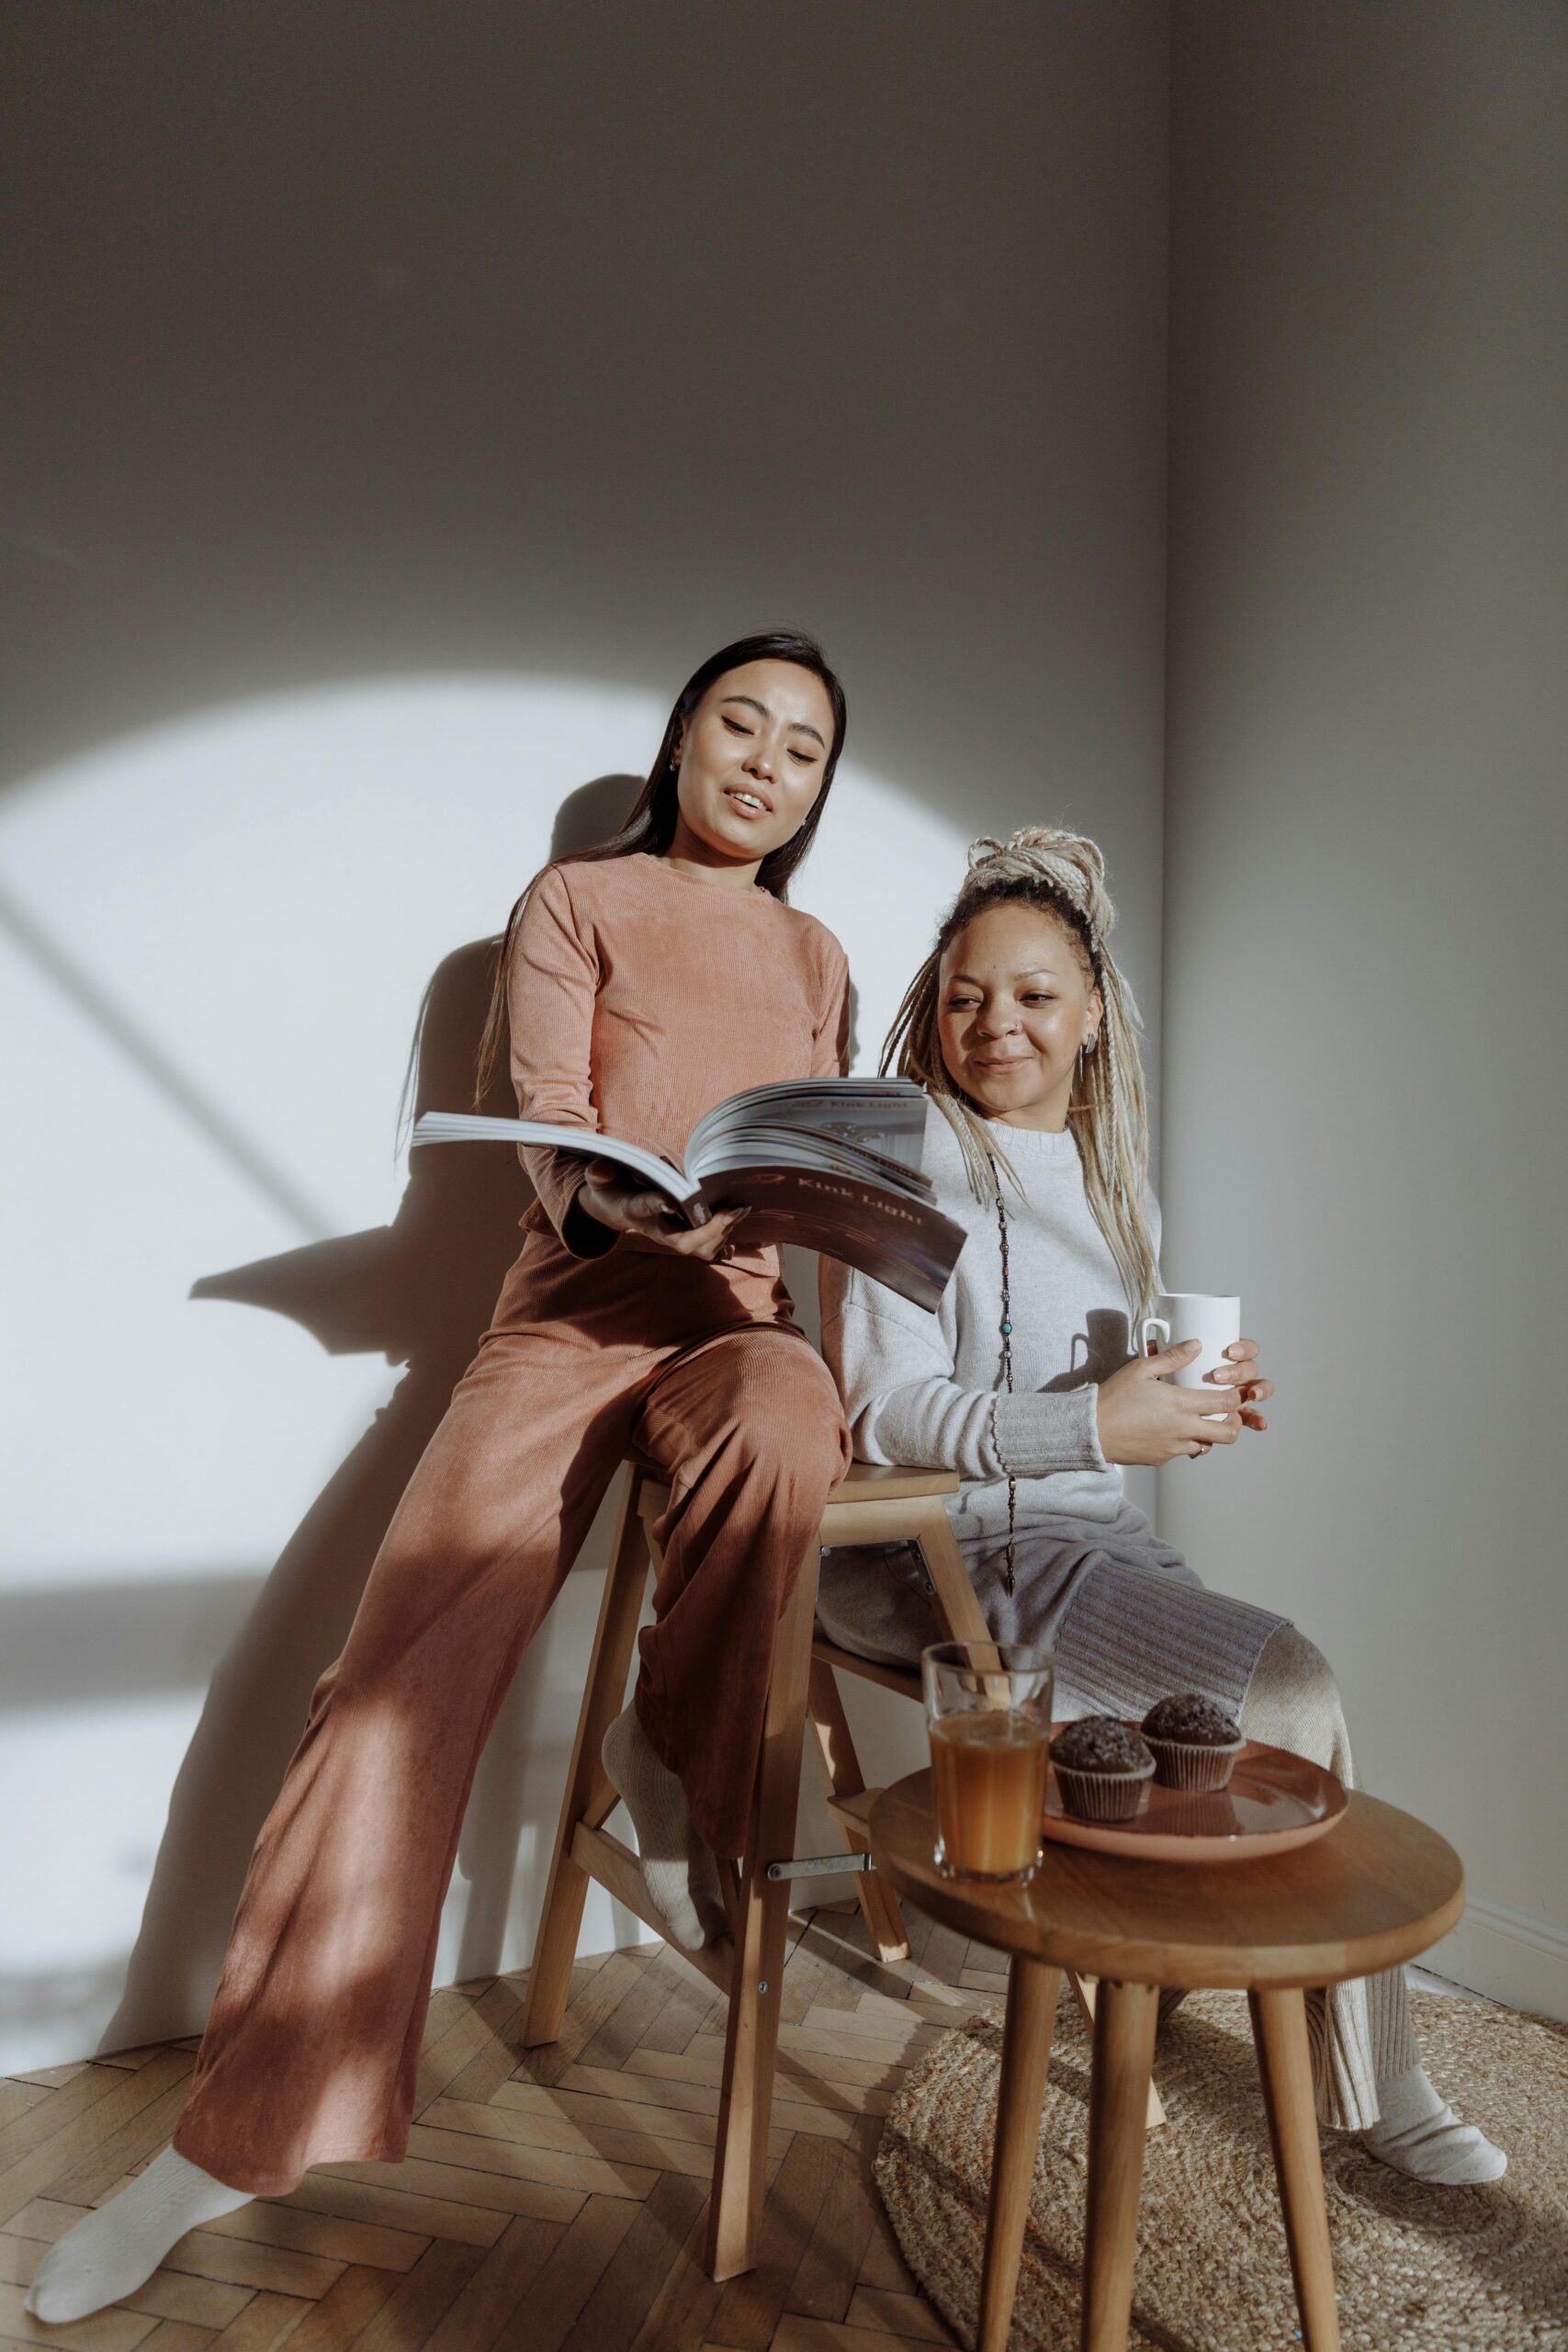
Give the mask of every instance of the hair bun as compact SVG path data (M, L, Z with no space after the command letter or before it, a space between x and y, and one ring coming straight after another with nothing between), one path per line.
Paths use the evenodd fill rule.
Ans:
M1005 842L991 836L978 837L968 848L969 876L987 880L1038 876L1059 888L1086 919L1097 942L1108 935L1115 922L1115 910L1104 885L1104 856L1095 841L1060 828L1036 824L1017 829Z

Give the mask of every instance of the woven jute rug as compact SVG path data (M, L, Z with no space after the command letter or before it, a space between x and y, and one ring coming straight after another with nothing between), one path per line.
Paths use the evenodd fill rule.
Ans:
M1325 2189L1346 2352L1541 2352L1568 2346L1568 2027L1443 1996L1414 1994L1412 2007L1425 2063L1445 2097L1508 2150L1511 2168L1500 2182L1476 2188L1427 2188L1372 2160L1351 2134L1324 2133ZM1130 2342L1135 2352L1292 2352L1299 2325L1244 1995L1193 1994L1160 2033L1155 2067L1169 2125L1146 2142ZM876 2158L878 2185L907 2261L964 2345L974 2345L1001 2046L1000 2023L976 2018L931 2046L896 2096ZM1087 2148L1089 2044L1069 1994L1060 2005L1014 2317L1014 2352L1076 2352Z

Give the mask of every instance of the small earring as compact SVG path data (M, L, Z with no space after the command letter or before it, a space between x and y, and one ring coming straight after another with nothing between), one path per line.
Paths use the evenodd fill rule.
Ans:
M1087 1056L1092 1054L1096 1049L1098 1043L1098 1033L1092 1033L1081 1043L1079 1050L1081 1056Z

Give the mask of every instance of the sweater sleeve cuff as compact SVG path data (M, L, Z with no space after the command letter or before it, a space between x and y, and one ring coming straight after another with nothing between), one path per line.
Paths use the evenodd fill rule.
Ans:
M1003 1473L1021 1477L1041 1477L1062 1472L1087 1470L1103 1471L1107 1466L1098 1438L1097 1414L1098 1388L1090 1382L1065 1392L1000 1395L996 1400L994 1422L996 1447Z

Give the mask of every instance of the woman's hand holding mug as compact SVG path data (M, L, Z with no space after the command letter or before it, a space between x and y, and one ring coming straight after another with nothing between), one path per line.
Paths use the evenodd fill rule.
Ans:
M613 1162L591 1161L574 1204L600 1224L616 1231L634 1234L672 1253L710 1262L728 1255L730 1234L748 1212L747 1208L716 1212L704 1226L689 1228L661 1193L648 1189Z
M1260 1432L1268 1430L1269 1422L1257 1408L1272 1396L1275 1384L1262 1374L1258 1365L1258 1343L1244 1337L1229 1344L1224 1352L1226 1360L1202 1375L1209 1383L1235 1390L1240 1401L1240 1419L1246 1428Z
M1145 1352L1161 1346L1169 1350L1178 1338L1198 1340L1200 1349L1172 1375L1175 1385L1190 1388L1211 1385L1239 1389L1244 1426L1261 1431L1269 1425L1256 1408L1273 1395L1273 1384L1263 1377L1257 1366L1258 1344L1240 1336L1241 1300L1233 1295L1161 1294L1140 1328Z
M1125 1465L1160 1466L1180 1456L1198 1458L1214 1444L1234 1444L1241 1433L1244 1417L1233 1387L1221 1416L1213 1413L1219 1399L1213 1387L1178 1386L1175 1376L1201 1360L1202 1342L1193 1340L1127 1363L1100 1385L1098 1396L1098 1428L1100 1448L1107 1461Z
M1244 1428L1262 1432L1269 1424L1258 1408L1273 1395L1273 1383L1260 1374L1258 1342L1239 1336L1240 1298L1165 1293L1140 1328L1146 1355L1122 1368L1100 1387L1098 1405L1100 1442L1107 1461L1157 1466L1180 1456L1201 1458L1215 1443L1233 1444ZM1190 1336L1176 1340L1175 1332L1185 1329Z

